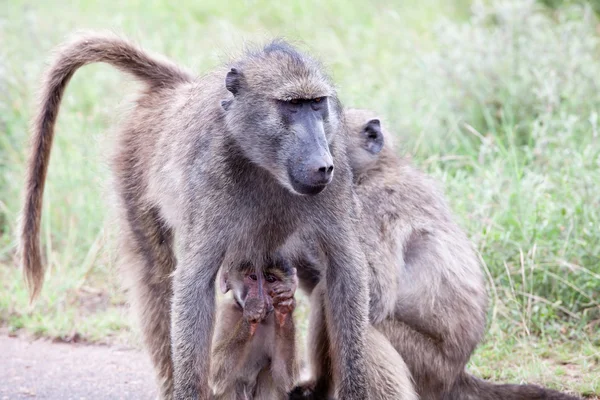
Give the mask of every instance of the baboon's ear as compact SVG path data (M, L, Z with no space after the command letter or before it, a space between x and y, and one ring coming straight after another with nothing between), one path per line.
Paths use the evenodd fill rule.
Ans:
M220 275L220 283L219 281L220 288L223 294L227 293L231 288L228 282L228 273L227 271L223 271Z
M226 80L226 89L230 92L235 96L239 93L242 87L243 79L243 74L235 68L231 68L231 70L227 73Z
M367 150L373 154L378 154L382 150L384 142L384 138L383 133L381 129L381 124L379 119L370 119L365 125L364 129L364 133L366 137L365 146Z
M377 135L382 136L381 129L381 124L379 119L374 118L374 119L369 120L365 126L365 130L370 134L369 137L374 139Z

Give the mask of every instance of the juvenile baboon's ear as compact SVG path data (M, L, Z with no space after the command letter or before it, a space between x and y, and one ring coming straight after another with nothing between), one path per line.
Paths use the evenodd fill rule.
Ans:
M379 119L370 119L365 125L363 131L366 137L365 140L365 149L374 154L378 154L382 150L384 142L384 138L383 133L381 129L381 124Z
M365 126L365 130L367 133L369 138L374 139L375 139L379 136L382 136L380 120L375 118L368 121Z
M233 94L234 96L238 95L242 88L243 82L243 74L235 68L231 68L231 70L227 73L226 80L226 86L227 90Z
M227 271L223 271L220 275L219 285L221 290L223 294L227 293L231 288L228 282L228 273Z

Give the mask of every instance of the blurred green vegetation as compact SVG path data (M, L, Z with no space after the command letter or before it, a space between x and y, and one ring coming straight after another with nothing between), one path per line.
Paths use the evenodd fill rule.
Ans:
M343 104L376 109L415 163L441 181L459 221L475 242L485 264L492 303L488 337L469 367L478 374L496 379L537 381L590 393L600 391L599 347L600 301L600 151L598 116L600 109L600 55L597 1L453 1L431 0L399 2L376 0L369 3L343 0L274 2L264 0L181 2L158 1L98 2L84 0L41 2L11 0L0 7L0 278L0 322L10 330L66 338L78 335L93 341L122 340L131 327L116 265L116 239L107 158L111 148L111 134L137 86L106 65L90 65L77 73L68 88L62 105L45 195L42 240L49 268L41 299L31 307L14 257L15 231L19 209L30 121L41 74L53 47L76 29L107 29L126 35L151 51L162 53L201 74L239 51L246 42L260 42L274 36L285 36L323 60L337 83Z
M600 0L539 0L540 3L549 8L554 10L562 8L569 5L587 5L591 7L596 13L600 13Z

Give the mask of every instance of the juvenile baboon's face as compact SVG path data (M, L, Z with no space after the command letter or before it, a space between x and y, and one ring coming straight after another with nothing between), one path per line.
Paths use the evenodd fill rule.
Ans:
M346 113L351 139L349 142L348 151L349 162L354 175L358 176L365 173L376 166L379 155L384 145L384 136L379 119L374 117L371 112L366 110L354 109L348 109Z
M225 80L226 88L233 94L233 98L223 102L227 127L250 160L270 172L279 183L294 193L304 195L317 195L332 181L335 168L331 153L331 148L339 126L340 108L334 91L316 62L301 55L287 45L276 43L267 47L264 52L254 56L229 71Z

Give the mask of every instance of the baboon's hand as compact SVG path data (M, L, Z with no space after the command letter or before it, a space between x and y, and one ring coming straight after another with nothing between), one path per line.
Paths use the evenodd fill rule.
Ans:
M291 314L295 308L296 302L294 298L292 298L279 302L275 307L275 317L280 327L284 325L287 319L287 316Z
M277 308L280 303L285 302L293 298L297 289L298 283L297 277L295 275L294 278L287 282L283 281L279 282L276 284L272 285L269 295L271 296L274 308Z
M288 299L287 299L280 302L276 305L275 306L275 311L281 314L289 314L293 312L296 306L296 302L294 298L293 297Z
M266 316L267 312L267 308L264 300L260 298L255 297L246 299L244 306L243 316L246 321L251 324L256 324L262 321Z

